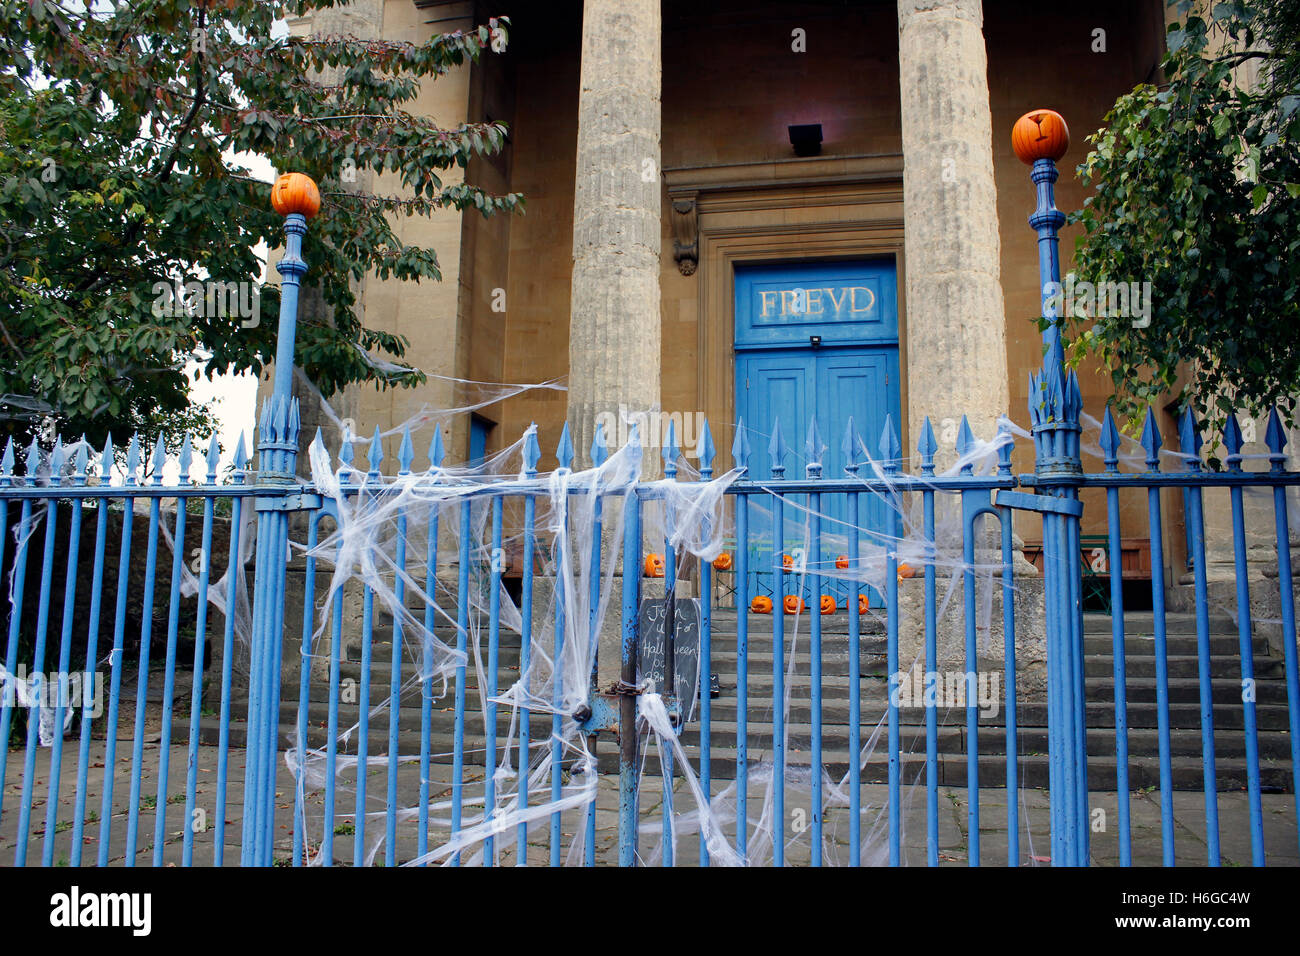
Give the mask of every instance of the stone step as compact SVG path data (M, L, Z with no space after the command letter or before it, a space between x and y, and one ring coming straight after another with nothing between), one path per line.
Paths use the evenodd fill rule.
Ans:
M1023 787L1046 788L1049 784L1048 757L1042 753L1026 753L1017 758L1018 784ZM1247 764L1244 758L1226 756L1216 762L1215 788L1220 792L1243 790L1247 783ZM1204 790L1204 780L1200 757L1180 757L1171 763L1171 783L1174 790ZM1260 762L1261 788L1266 792L1291 792L1292 780L1289 760L1263 758ZM999 790L1007 785L1006 756L982 753L976 757L979 787ZM1159 762L1157 757L1131 756L1128 765L1130 789L1159 788ZM967 786L967 755L945 753L937 755L938 784L945 786ZM1088 781L1090 790L1112 791L1116 786L1116 759L1112 756L1097 756L1088 761ZM904 753L899 762L902 787L925 785L925 753ZM884 747L866 756L861 774L862 783L887 783L890 765ZM713 779L734 779L738 758L733 748L713 747L709 758ZM847 778L850 761L847 751L829 748L822 754L822 769L834 782ZM483 766L486 751L481 736L466 734L462 757L469 766ZM617 746L609 740L597 745L597 766L602 773L618 772ZM800 777L800 768L811 767L811 754L792 747L786 754L787 772ZM419 734L404 732L399 739L399 754L419 753ZM371 732L369 756L383 758L387 745L387 735ZM204 743L217 742L217 724L210 717L202 722L199 733ZM244 725L231 725L230 744L234 747L245 746ZM434 747L429 757L432 763L451 763L453 752ZM280 725L281 748L291 746L296 732L293 725ZM324 747L324 731L309 730L309 747ZM750 752L748 763L751 772L769 756ZM648 772L656 771L659 764L653 751L645 757ZM692 745L685 748L693 767L698 765L697 748ZM356 735L339 751L355 754ZM380 758L371 768L382 779L385 765ZM534 743L534 761L542 750Z
M1167 634L1171 636L1196 636L1196 614L1187 612L1166 612L1164 619ZM1154 614L1150 611L1127 611L1124 616L1126 632L1133 634L1152 634L1154 630ZM1084 635L1110 635L1112 630L1112 615L1088 613L1084 615ZM819 615L825 634L847 634L850 614L842 609L831 615ZM884 610L873 606L869 614L860 617L862 633L884 633L886 622ZM734 609L714 608L712 615L713 628L734 634L738 617ZM1211 614L1208 619L1211 634L1237 634L1236 621L1227 614ZM749 613L747 619L750 633L771 632L773 615ZM800 632L806 633L809 629L810 614L805 613L798 615L782 615L787 634L797 621ZM956 614L959 620L962 612L949 609L949 615Z
M1200 753L1200 729L1198 708L1172 709L1171 736L1177 752ZM1130 752L1136 755L1158 753L1157 727L1153 716L1134 709L1129 714ZM1046 730L1033 706L1023 704L1016 714L1021 750L1046 750ZM1240 709L1235 722L1227 721L1228 714L1215 710L1215 741L1245 754ZM734 741L738 719L735 706L721 706L715 700L711 709L711 726L713 739ZM747 723L747 740L770 741L773 727L768 699L750 708ZM1005 747L1005 712L994 717L979 717L977 723L981 749ZM1273 733L1287 740L1287 714L1285 708L1265 707L1257 712L1260 740ZM848 739L847 709L830 703L822 711L823 738ZM441 738L452 735L456 716L449 700L435 702L430 714L430 733ZM811 740L811 709L795 704L786 723L788 734ZM901 708L898 719L905 735L924 737L925 713L923 709ZM937 721L941 732L965 734L965 710L953 708L938 711ZM884 709L863 708L860 724L862 740L868 739L877 726L884 727L888 719ZM399 708L398 730L419 732L423 711L414 706ZM315 700L308 705L307 726L318 729L328 727L328 703ZM339 704L339 733L356 724L361 710L354 704ZM1093 725L1089 730L1090 740L1105 741L1113 754L1115 740L1112 720L1108 726ZM549 733L553 714L539 710L530 714L533 735ZM519 716L503 705L498 707L497 732L504 736ZM370 724L372 732L388 733L389 719L387 708L371 711ZM471 730L483 728L483 711L474 703L466 709L465 727ZM297 719L297 701L286 701L281 703L281 724L294 725ZM698 713L682 730L683 738L698 739L700 720ZM238 704L233 714L246 713ZM1279 756L1290 752L1288 742Z
M1280 704L1261 704L1256 707L1257 726L1262 730L1285 730L1288 726L1287 707ZM1113 728L1115 719L1114 706L1111 702L1089 701L1084 708L1088 727ZM1171 703L1169 710L1171 727L1199 728L1199 703ZM1235 705L1215 704L1213 712L1216 729L1240 729L1243 725L1243 709L1239 701ZM1022 726L1047 727L1047 703L1021 703L1017 707L1018 723ZM1127 722L1130 727L1157 727L1157 707L1152 703L1127 705ZM848 718L848 702L840 699L823 701L823 721L845 724ZM734 720L737 712L736 700L725 696L712 701L712 713L716 720ZM809 701L795 698L791 702L788 719L790 724L807 723L811 714ZM755 719L772 710L773 698L751 696L748 702L749 718ZM901 708L904 719L920 723L924 720L924 708ZM1000 708L999 714L979 718L980 725L1002 726L1006 716ZM960 708L949 708L939 713L965 713ZM883 713L883 707L874 713Z
M1169 678L1199 677L1199 667L1196 643L1194 638L1170 640L1167 655ZM1131 638L1126 642L1125 673L1131 679L1155 677L1154 641L1149 639ZM1240 659L1235 641L1216 638L1212 640L1211 676L1227 680L1240 678ZM1089 678L1107 678L1113 676L1113 661L1109 641L1085 641L1085 672ZM888 676L884 641L874 642L869 648L865 641L859 656L859 674L864 677ZM739 660L734 647L718 646L715 642L710 659L712 672L734 687ZM822 652L822 673L825 678L847 677L851 665L845 646L824 646ZM389 686L391 678L391 645L376 645L372 655L370 670L372 688ZM1257 681L1284 676L1284 660L1270 655L1258 641L1252 667ZM751 648L746 658L751 685L772 673L774 662L769 643L765 649ZM498 665L504 687L518 678L520 658L518 646L501 646L498 651ZM363 666L358 659L340 661L340 678L360 681ZM413 655L419 652L409 648L403 655L401 670L404 682L418 673L419 666ZM808 649L805 643L795 653L796 674L807 674L811 670ZM472 675L475 671L475 660L472 653L466 671ZM483 667L487 665L487 651L480 649ZM782 659L788 673L790 661L788 653Z

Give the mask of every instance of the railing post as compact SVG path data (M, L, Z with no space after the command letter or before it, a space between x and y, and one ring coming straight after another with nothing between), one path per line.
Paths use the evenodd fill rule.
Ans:
M1044 512L1043 523L1047 653L1049 776L1053 865L1082 866L1089 862L1088 794L1086 768L1086 721L1083 664L1079 518L1076 514ZM1082 473L1079 448L1081 397L1077 376L1065 368L1060 323L1062 312L1058 233L1066 218L1055 206L1054 185L1058 177L1056 163L1068 149L1069 133L1062 116L1050 110L1034 110L1017 120L1011 139L1017 156L1032 167L1031 178L1036 188L1037 206L1028 223L1038 233L1042 315L1048 321L1043 333L1044 356L1041 373L1030 376L1029 405L1035 449L1035 475L1043 494L1076 501Z
M637 866L638 850L638 746L636 673L639 647L639 624L641 557L641 512L636 480L626 491L624 523L621 663L619 687L619 867ZM639 476L641 459L640 438L634 424L627 443Z
M288 543L288 516L282 494L257 497L258 522L250 649L249 710L246 747L241 865L248 866L271 866L274 840L275 785L278 747L281 643L283 638L285 581ZM307 230L307 219L318 212L321 200L315 183L303 174L292 173L281 176L272 188L272 206L285 217L285 251L276 268L283 277L272 397L263 404L259 427L257 482L269 490L290 484L295 480L300 422L298 403L291 395L299 286L308 267L301 257L302 240Z

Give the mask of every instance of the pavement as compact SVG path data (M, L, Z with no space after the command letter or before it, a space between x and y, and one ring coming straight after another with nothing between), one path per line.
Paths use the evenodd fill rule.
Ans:
M134 855L127 852L132 775L132 739L126 733L119 739L107 830L109 866L152 864L158 811L159 735L148 727L142 753ZM972 828L965 788L938 788L938 848L940 865L967 866L977 842L980 863L1006 866L1008 840L1007 793L1003 788L979 791L979 824ZM51 778L50 750L40 747L35 765L26 863L72 864L77 795L77 745L69 737L62 756L53 832L45 834ZM218 747L197 745L192 835L193 864L212 866L217 838ZM188 747L181 743L169 747L169 774L163 792L162 866L183 864ZM1176 865L1205 866L1207 861L1205 797L1201 792L1177 791L1172 796ZM394 863L411 862L418 854L419 762L405 757L397 763ZM1268 864L1300 865L1294 796L1268 793L1262 796L1264 846ZM368 762L361 860L384 865L389 762L382 754ZM1019 795L1019 863L1042 866L1050 862L1048 791L1024 788ZM1222 865L1250 865L1252 851L1247 794L1232 791L1217 793ZM1141 789L1129 794L1134 864L1162 864L1160 793ZM792 865L810 864L815 836L807 783L792 780L785 799L785 862ZM861 862L865 865L888 863L888 786L871 784L861 787ZM899 810L901 861L904 865L926 865L926 792L923 782L903 787ZM23 796L23 750L8 752L0 820L0 865L14 865ZM340 771L332 823L334 864L352 865L356 840L356 763ZM100 814L105 782L104 741L94 740L86 780L86 817L80 863L95 863L105 829ZM1118 793L1091 793L1091 860L1098 866L1119 865ZM642 863L662 863L663 777L646 772L641 783L639 852ZM771 804L761 767L753 767L748 792L747 844L754 863L771 863ZM596 863L615 866L618 859L618 779L614 774L598 776L596 800ZM843 789L826 781L830 804L822 824L822 863L829 865L849 864L851 810ZM695 805L686 780L674 776L675 865L695 865L699 860ZM223 865L237 865L243 813L243 750L229 753ZM450 837L451 764L433 763L430 770L430 847L441 846ZM293 865L294 777L281 759L276 804L276 865ZM317 862L326 826L325 795L316 778L305 792L306 845ZM581 864L584 846L574 836L585 828L585 804L561 812L560 861ZM542 810L528 827L524 849L528 865L546 865L551 860L551 815ZM728 840L735 846L735 786L724 779L714 783L716 813ZM471 824L482 807L483 768L470 765L464 777L465 824ZM518 828L508 820L494 839L493 856L498 865L514 865L518 859ZM481 841L463 849L462 863L482 864L484 846ZM544 804L550 783L535 777L530 804ZM514 771L507 770L497 786L513 790Z

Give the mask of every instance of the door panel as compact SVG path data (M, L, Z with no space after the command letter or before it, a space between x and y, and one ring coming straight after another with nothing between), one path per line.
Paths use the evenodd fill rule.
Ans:
M806 439L809 420L815 414L822 443L823 478L844 478L842 443L849 416L872 458L879 458L879 441L887 413L899 427L899 377L893 266L871 263L737 269L736 406L748 433L751 447L750 476L758 482L772 477L768 446L774 421L778 421L789 453L784 460L786 478L803 478L807 464ZM779 323L776 304L796 301L781 290L851 288L872 282L875 320L854 324L839 316L820 324L799 313ZM748 593L771 595L779 608L781 596L793 592L798 578L788 574L778 591L772 577L772 536L770 500L751 497ZM822 502L822 568L832 568L837 554L848 554L847 504L843 495L827 495ZM860 500L861 547L864 555L881 540L872 533L884 527L886 512L882 499L866 493ZM782 553L804 546L807 495L786 500ZM827 581L822 588L842 606L852 590L845 581ZM813 609L817 604L804 579L801 594ZM822 335L820 347L810 346L809 335ZM836 345L837 341L861 342L852 346ZM879 594L872 594L872 606L878 606ZM860 474L871 475L870 464ZM765 305L769 315L759 315Z

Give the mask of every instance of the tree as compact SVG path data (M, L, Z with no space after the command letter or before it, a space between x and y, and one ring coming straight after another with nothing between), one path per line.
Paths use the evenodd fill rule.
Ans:
M1294 421L1294 396L1300 389L1300 163L1300 0L1213 2L1206 18L1191 14L1201 6L1184 0L1174 4L1183 20L1170 26L1164 62L1165 86L1140 85L1114 103L1103 128L1087 138L1093 148L1077 172L1095 191L1070 221L1082 223L1085 233L1075 251L1077 275L1087 281L1151 282L1150 325L1123 315L1069 316L1064 324L1073 363L1094 352L1111 372L1116 410L1135 422L1147 406L1185 380L1180 400L1216 431L1237 408L1256 416L1275 404ZM1245 85L1235 70L1257 64L1259 81Z
M253 296L263 268L255 249L282 243L282 220L269 207L269 185L252 177L233 157L260 153L280 171L304 171L320 183L325 204L306 237L304 254L328 314L300 320L295 362L327 396L349 383L371 381L382 387L418 385L424 374L399 364L407 340L359 323L352 284L366 275L416 281L441 279L435 250L405 243L394 230L395 217L424 216L447 207L489 215L523 207L519 194L497 196L441 175L502 148L506 130L500 123L467 123L448 130L406 110L424 82L505 47L506 18L416 44L338 36L284 37L283 19L338 5L338 0L140 0L106 3L0 0L0 412L9 431L30 432L38 418L57 419L60 430L101 440L105 432L203 422L203 412L190 406L186 365L198 359L198 375L261 370L274 356L278 292L273 284ZM396 177L408 192L405 198L360 191L367 170Z

